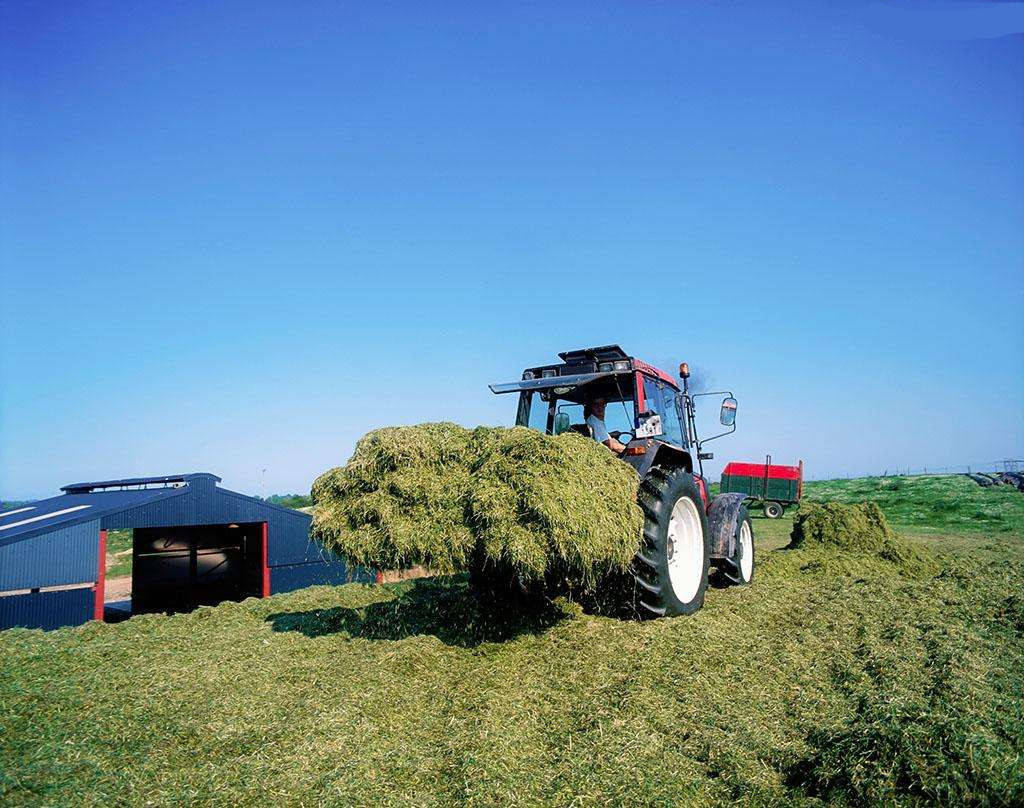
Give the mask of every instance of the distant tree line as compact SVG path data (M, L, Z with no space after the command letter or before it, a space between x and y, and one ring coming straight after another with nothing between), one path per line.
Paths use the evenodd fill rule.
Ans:
M268 503L294 509L312 506L312 500L310 495L296 494L276 494L266 497Z

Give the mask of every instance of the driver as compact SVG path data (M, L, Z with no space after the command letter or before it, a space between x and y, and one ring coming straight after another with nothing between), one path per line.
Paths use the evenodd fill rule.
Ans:
M626 446L610 436L605 425L605 418L606 400L602 398L595 398L584 406L584 415L586 422L592 429L593 438L598 442L603 444L617 454L621 453Z

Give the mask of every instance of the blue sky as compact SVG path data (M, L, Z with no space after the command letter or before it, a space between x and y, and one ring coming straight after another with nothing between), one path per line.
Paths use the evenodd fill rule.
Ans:
M209 469L242 492L273 491L306 491L318 472L346 461L357 437L375 426L445 419L471 424L512 422L515 402L486 390L564 349L613 342L669 370L684 358L739 399L738 433L715 444L717 460L802 457L813 477L1024 456L1024 8L1021 4L699 3L234 3L154 3L2 4L0 32L0 494L11 499L46 495L71 480Z

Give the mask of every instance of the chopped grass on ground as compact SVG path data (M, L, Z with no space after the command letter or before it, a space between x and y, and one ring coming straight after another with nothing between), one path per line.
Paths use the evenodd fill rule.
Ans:
M713 591L697 617L639 623L561 612L553 605L526 614L491 611L458 576L381 586L324 587L171 617L149 617L46 634L17 630L0 634L0 795L9 804L191 803L266 804L438 805L664 803L670 804L927 802L1014 803L1024 799L1024 717L1021 713L1024 652L1017 582L1024 571L1014 547L1004 541L984 559L957 558L939 577L907 578L892 564L867 554L851 554L844 569L816 564L827 552L816 547L770 553L754 586Z
M759 567L753 586L710 590L703 610L693 617L640 622L590 616L564 604L537 601L531 609L513 611L478 597L461 575L376 586L322 587L170 617L149 616L52 632L15 630L0 633L0 801L5 804L438 805L791 805L940 804L1007 805L1024 803L1024 619L1022 531L930 537L936 568L913 575L863 542L837 547L806 510L801 539L782 550L782 520L757 519ZM917 549L918 539L894 538Z

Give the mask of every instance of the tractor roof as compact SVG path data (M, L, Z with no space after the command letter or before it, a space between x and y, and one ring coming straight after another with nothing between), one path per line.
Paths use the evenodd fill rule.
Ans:
M600 364L625 360L631 362L632 369L660 379L678 389L678 383L670 374L646 362L628 354L618 345L611 345L560 352L558 356L568 365L582 364L587 362Z
M629 355L618 344L566 351L557 354L563 363L525 369L521 381L489 386L494 393L521 392L557 387L583 385L608 377L637 372L659 379L678 390L678 385L675 379L665 371Z
M611 345L585 349L581 349L561 352L558 355L562 360L568 363L590 359L599 361L606 360L623 360L631 358L617 345Z

